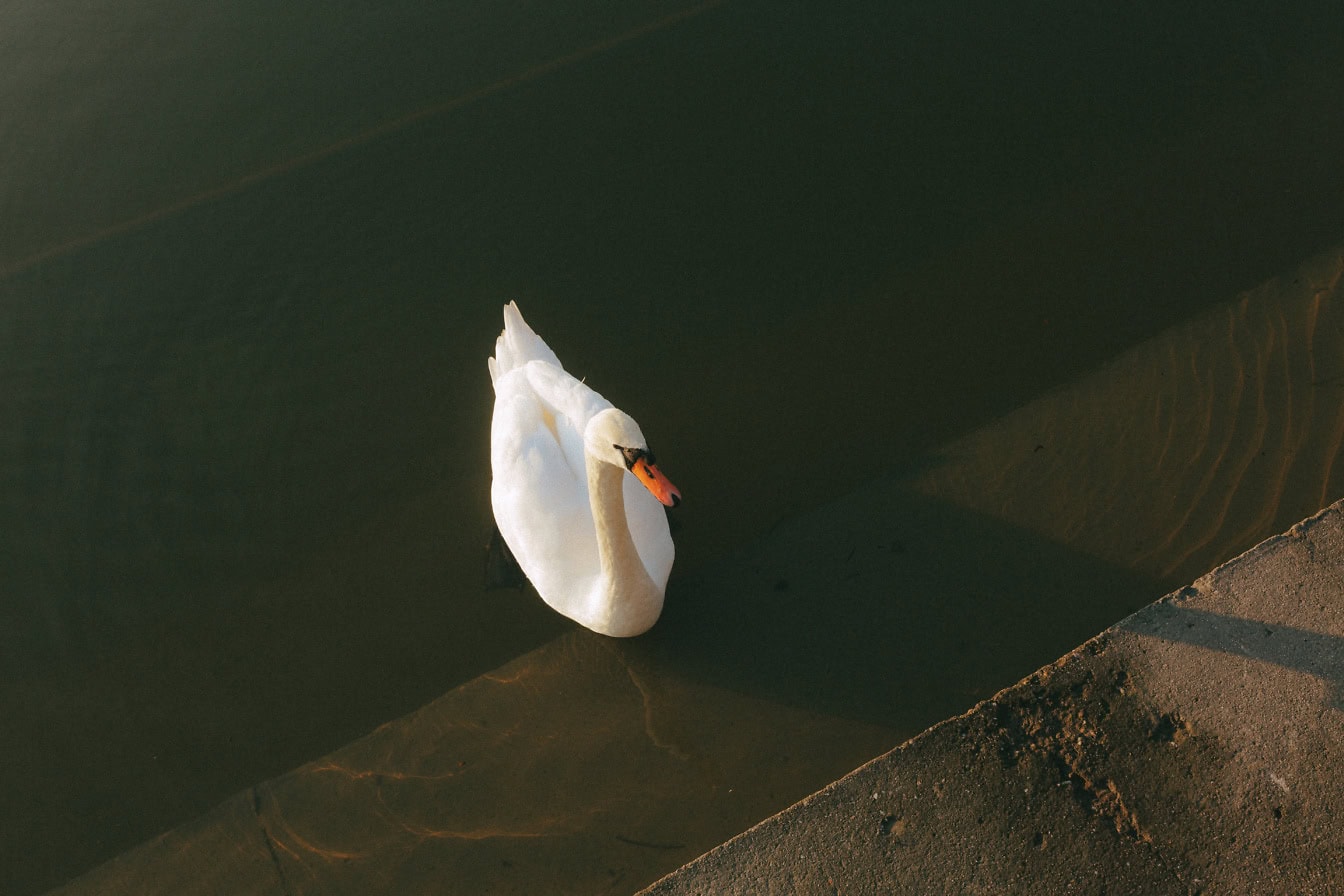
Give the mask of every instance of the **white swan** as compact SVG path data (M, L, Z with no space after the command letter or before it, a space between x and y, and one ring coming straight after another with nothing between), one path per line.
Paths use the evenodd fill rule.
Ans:
M663 505L677 506L681 494L655 466L653 454L635 421L564 370L555 354L525 322L514 302L504 307L505 326L488 364L496 395L491 431L492 505L499 532L546 604L595 632L618 637L636 636L650 629L661 613L666 585L675 554Z

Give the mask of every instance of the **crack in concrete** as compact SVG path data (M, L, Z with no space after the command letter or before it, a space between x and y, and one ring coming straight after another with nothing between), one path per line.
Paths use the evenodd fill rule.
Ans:
M622 651L604 646L604 649L608 650L625 671L632 684L641 697L644 733L652 745L661 750L665 751L674 758L681 761L687 761L691 758L677 743L661 738L656 730L655 717L655 696L650 688L635 670Z
M630 666L626 663L625 667L630 679L640 694L642 702L644 730L647 737L654 746L665 751L674 758L686 762L690 757L676 743L663 740L657 733L655 729L654 710L654 702L653 697L646 685Z
M262 815L259 789L255 786L249 790L252 797L252 807L262 833L267 851L280 882L283 893L291 896L295 893L288 880L278 855L275 842Z

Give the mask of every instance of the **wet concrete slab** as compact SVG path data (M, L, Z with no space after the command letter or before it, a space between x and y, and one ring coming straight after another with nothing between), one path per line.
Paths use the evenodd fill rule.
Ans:
M1337 773L1344 760L1344 502L1339 502L1124 620L960 717L948 720L685 866L643 892L648 894L921 893L1328 893L1344 888L1344 790Z
M830 779L891 745L886 728L774 705L747 695L660 675L625 644L578 629L313 762L240 792L200 818L142 844L55 891L66 896L177 894L335 894L630 893L764 817L800 799L819 785L815 755L832 754Z
M1335 773L1344 757L1344 502L1340 502L1133 615L967 713L942 723L808 797L815 771L802 758L833 746L841 729L853 748L837 774L879 751L889 729L835 718L664 674L642 651L580 631L561 638L296 771L241 792L198 820L160 836L55 891L60 894L483 893L559 892L676 894L723 893L1053 892L1066 893L1332 892L1344 881L1336 858L1344 852L1343 791ZM712 831L727 839L773 810L754 794L767 794L777 807L802 800L697 859ZM657 873L681 862L690 862L655 884Z

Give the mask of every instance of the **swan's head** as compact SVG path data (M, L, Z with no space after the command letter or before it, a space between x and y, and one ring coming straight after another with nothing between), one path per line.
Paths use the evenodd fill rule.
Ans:
M589 420L584 433L585 451L597 459L627 469L663 504L670 507L678 506L681 498L679 491L657 468L654 458L638 425L629 415L615 408L608 408L595 415Z

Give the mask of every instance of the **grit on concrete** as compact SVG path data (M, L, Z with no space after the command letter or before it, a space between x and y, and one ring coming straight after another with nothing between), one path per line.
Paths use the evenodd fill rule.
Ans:
M643 891L650 896L697 894L1079 893L1344 893L1344 670L1344 502L1339 502L1131 616L1052 664L959 717L946 721L710 852Z

